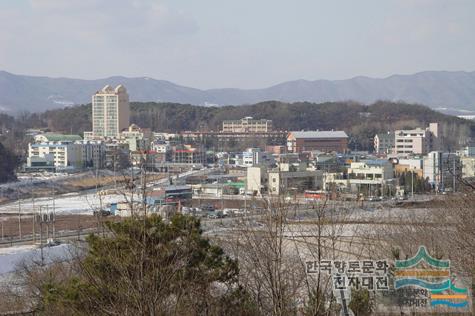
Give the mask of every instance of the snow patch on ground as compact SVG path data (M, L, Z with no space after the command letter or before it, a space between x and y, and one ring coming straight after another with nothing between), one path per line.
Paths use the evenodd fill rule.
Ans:
M17 246L0 249L0 275L14 272L20 264L24 263L41 261L41 250L35 246ZM71 251L73 246L69 244L64 244L52 247L43 247L44 262L47 264L60 260L67 260L71 258Z

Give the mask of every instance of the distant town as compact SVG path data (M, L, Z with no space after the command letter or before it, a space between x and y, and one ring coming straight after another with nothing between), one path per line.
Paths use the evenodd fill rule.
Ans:
M349 286L341 287L334 280L343 276L328 267L329 275L322 274L326 262L336 264L340 261L323 260L334 252L350 261L344 263L361 266L388 265L390 261L353 261L357 259L392 255L397 259L409 235L426 241L438 225L455 227L453 243L465 239L466 222L452 224L453 217L444 210L448 207L461 218L470 218L473 181L475 177L475 145L461 127L450 126L446 119L407 129L395 129L369 135L369 150L359 150L353 130L286 130L267 117L244 116L239 119L222 119L218 131L202 125L196 130L169 131L153 130L131 122L131 108L127 87L106 85L91 96L89 116L93 128L77 134L52 131L47 128L27 128L22 139L28 140L26 157L0 188L1 237L0 244L6 252L3 276L19 272L17 254L7 253L20 248L18 258L32 254L40 268L54 269L59 262L83 262L81 257L64 261L65 254L84 242L91 244L98 235L104 240L117 240L118 236L133 241L128 251L135 251L135 229L152 225L160 231L179 225L180 236L172 242L186 237L190 230L200 226L200 240L217 244L234 258L245 255L239 262L244 275L254 275L258 259L273 265L276 261L296 259L289 267L306 266L294 273L319 285L316 275L335 279L324 286L327 293L333 293L338 306L347 306L350 293L366 293L379 288L360 308L365 316L369 309L382 312L399 310L398 303L381 301L378 291L388 291L395 277L378 273L373 276L348 274ZM404 300L405 310L430 304L428 297ZM143 251L151 251L162 242L160 237L140 246ZM371 121L375 116L369 112L358 112L357 120ZM122 252L112 253L114 265L123 266ZM249 286L266 278L269 271L263 268ZM2 133L6 140L15 130L3 128ZM188 251L181 242L176 252ZM95 301L99 296L93 293L86 297ZM72 126L77 117L71 116L67 118ZM316 250L321 258L307 252ZM275 249L283 253L276 258Z
M323 1L301 1L41 0L0 1L0 316L308 316L475 315L475 1Z
M191 177L183 189L196 195L219 197L231 195L270 196L283 195L308 199L318 199L326 195L341 196L354 200L406 199L417 193L444 193L457 191L460 179L475 177L475 145L468 144L450 152L443 152L444 136L437 122L409 130L395 130L374 135L374 150L370 152L349 151L348 146L348 134L344 131L283 131L274 126L272 120L247 117L237 120L223 120L221 131L184 131L172 134L143 128L130 123L129 98L125 87L120 85L116 87L106 86L92 96L92 131L84 133L84 137L31 130L27 132L34 138L34 142L29 144L27 162L22 168L26 172L55 172L74 173L89 169L97 170L108 169L118 172L126 168L146 169L153 172L177 173L186 171L213 168L219 177L205 177L198 183ZM249 145L247 149L241 152L229 151L229 143ZM178 202L163 196L160 205ZM219 152L211 150L219 147Z

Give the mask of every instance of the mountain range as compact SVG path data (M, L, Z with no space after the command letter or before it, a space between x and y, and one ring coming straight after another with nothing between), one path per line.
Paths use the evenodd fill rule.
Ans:
M14 113L20 111L41 112L48 109L60 108L71 105L90 103L92 94L107 84L113 85L122 84L128 89L131 101L149 102L170 102L200 105L234 105L251 104L268 100L291 102L307 101L312 102L341 101L350 100L366 104L372 103L378 100L399 101L422 104L446 112L475 113L475 72L453 71L429 71L408 75L395 75L380 79L360 76L344 80L318 80L312 81L302 80L290 81L261 89L240 89L230 88L202 90L178 85L168 81L142 77L130 78L119 76L93 80L58 78L18 75L0 70L0 110Z

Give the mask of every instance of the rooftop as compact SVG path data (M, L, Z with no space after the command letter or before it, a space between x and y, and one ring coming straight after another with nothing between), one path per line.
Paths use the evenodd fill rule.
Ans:
M290 134L291 134L296 138L348 138L348 135L343 131L291 131Z
M120 84L114 88L112 86L108 85L104 86L101 90L97 91L96 94L116 94L122 92L127 92L126 88L122 85Z
M389 163L389 161L384 159L371 159L367 160L362 160L362 162L363 162L370 166L381 166L385 165Z
M56 142L67 141L72 142L82 140L82 138L78 135L69 135L50 133L45 133L47 134L36 135L38 136L42 136L46 138L48 142Z

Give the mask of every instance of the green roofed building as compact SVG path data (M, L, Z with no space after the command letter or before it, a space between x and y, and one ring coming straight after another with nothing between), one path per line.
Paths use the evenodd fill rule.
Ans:
M82 140L81 136L77 135L71 135L52 133L46 133L44 134L40 134L35 136L35 139L34 137L36 143L59 142L66 143L71 143Z

